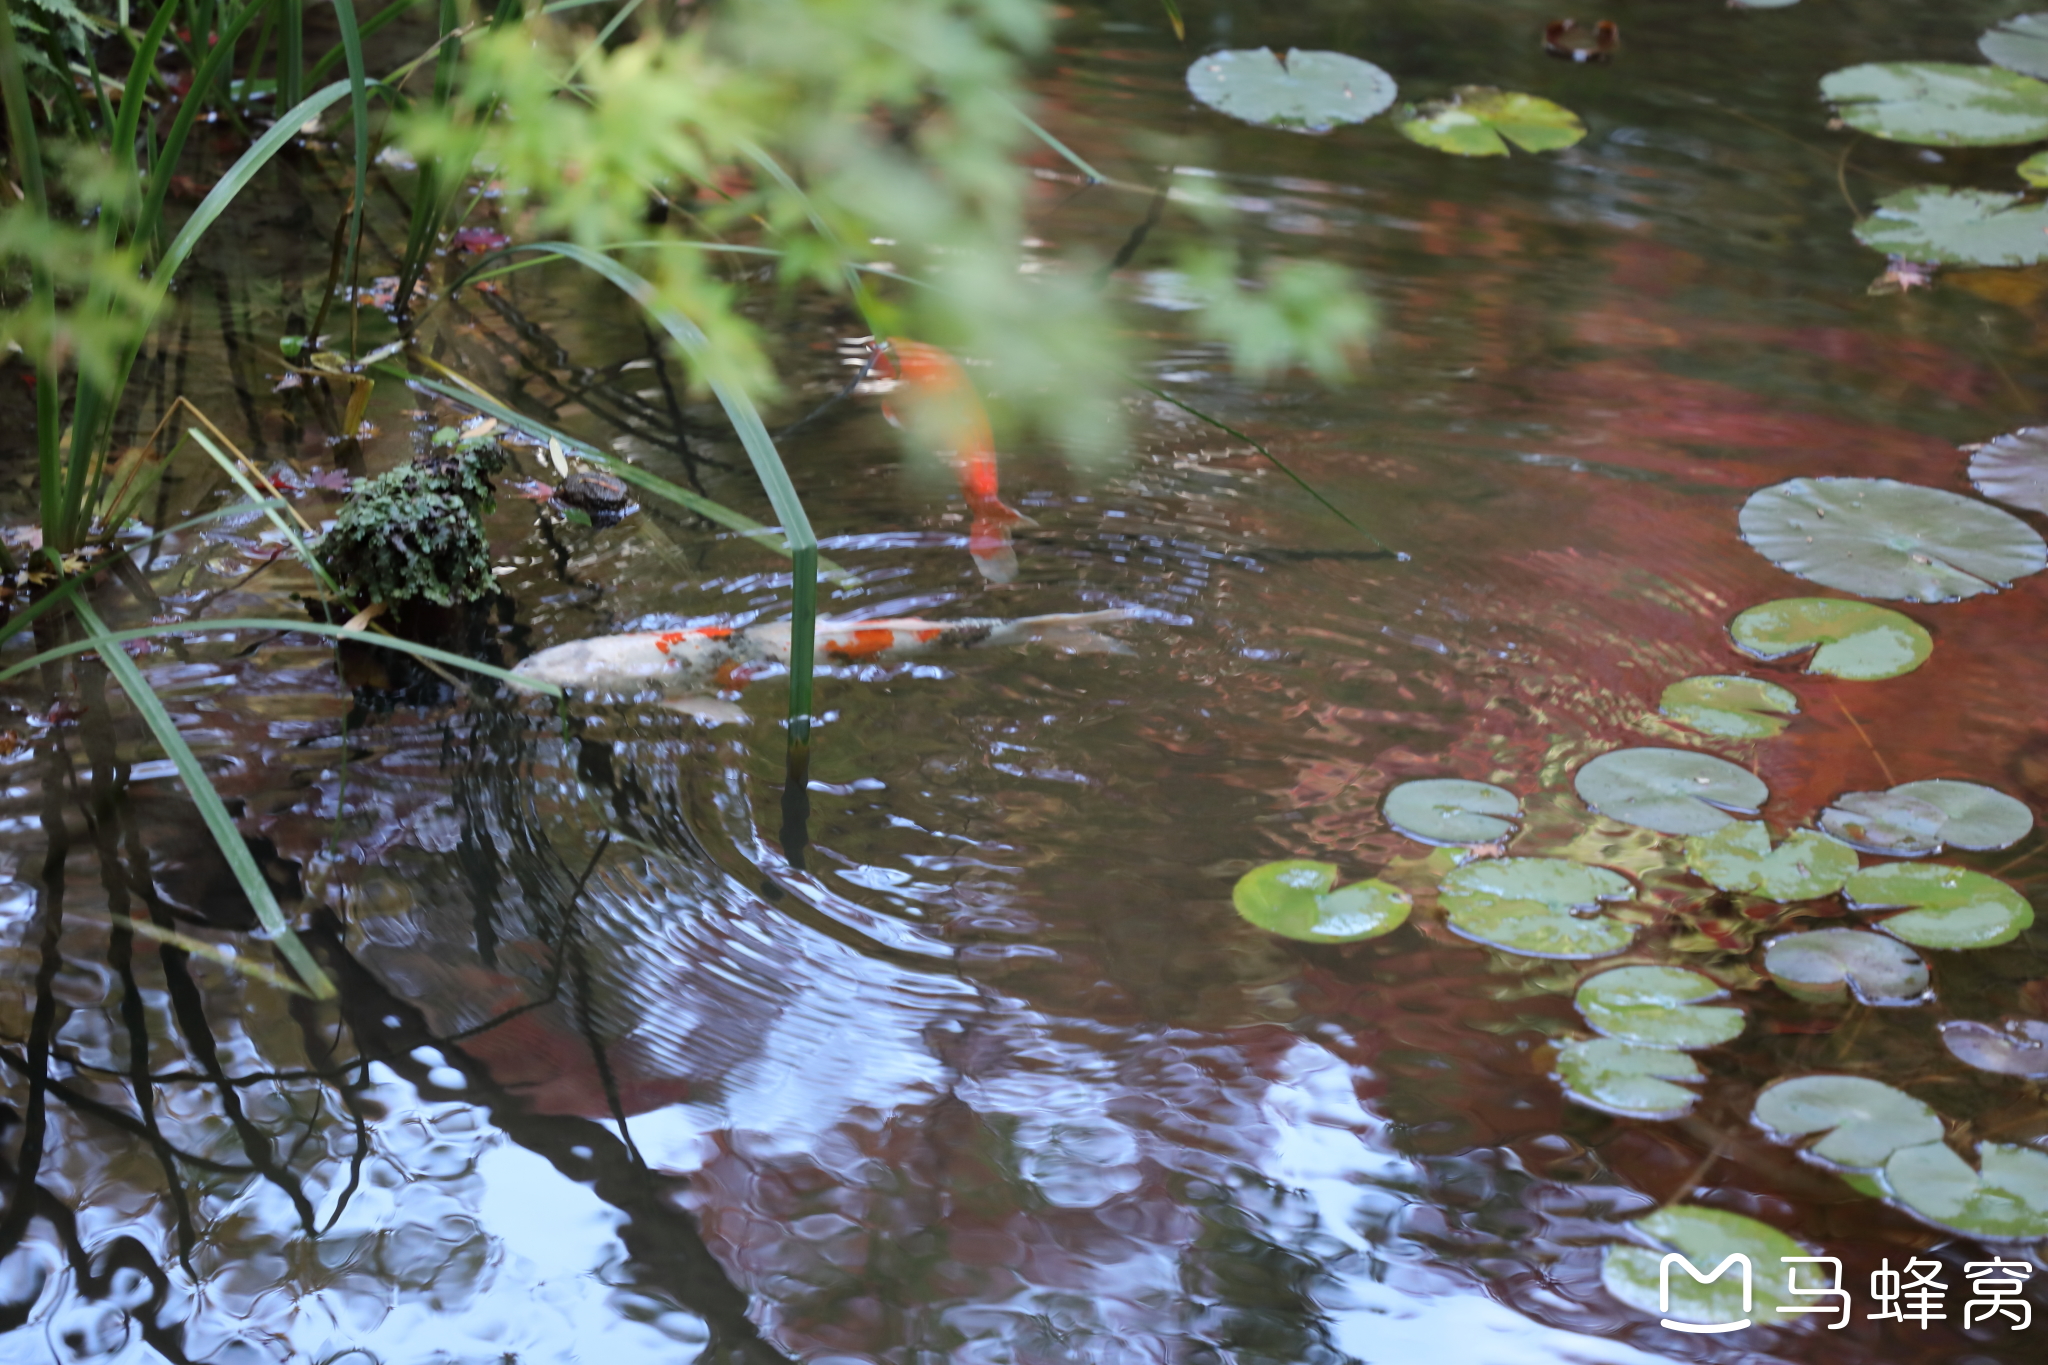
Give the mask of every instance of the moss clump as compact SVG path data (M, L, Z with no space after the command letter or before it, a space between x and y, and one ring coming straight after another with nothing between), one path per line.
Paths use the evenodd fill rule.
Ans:
M416 598L449 607L485 598L496 592L489 549L480 518L491 510L494 490L488 477L504 465L503 451L493 442L443 442L438 432L436 452L356 485L335 526L315 547L318 558L350 598L363 603L385 602L396 608Z

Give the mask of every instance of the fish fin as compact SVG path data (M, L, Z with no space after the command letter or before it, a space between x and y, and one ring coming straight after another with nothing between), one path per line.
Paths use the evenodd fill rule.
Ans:
M1036 527L1040 524L1027 515L1020 512L998 499L990 499L981 507L976 510L975 519L1009 527Z
M1027 638L1033 642L1048 645L1063 652L1133 655L1136 651L1123 642L1094 630L1094 626L1130 619L1131 613L1123 608L1094 612L1050 615L1026 619L1017 623L1027 629Z
M710 696L689 696L661 701L657 704L660 708L696 719L710 727L731 723L741 723L751 719L746 710L737 703Z

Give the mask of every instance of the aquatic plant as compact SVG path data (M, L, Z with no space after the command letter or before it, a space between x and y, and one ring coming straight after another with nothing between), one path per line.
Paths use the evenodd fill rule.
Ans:
M493 492L489 477L504 465L505 454L495 441L461 442L454 431L443 429L447 440L434 452L355 486L334 527L313 547L316 557L345 593L363 607L382 602L402 612L403 604L419 598L446 607L472 602L496 593L492 560L480 518L491 509Z

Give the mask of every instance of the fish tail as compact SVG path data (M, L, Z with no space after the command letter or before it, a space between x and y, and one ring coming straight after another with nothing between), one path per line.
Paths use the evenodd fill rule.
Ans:
M1090 612L1055 614L1024 618L1009 623L1003 634L1005 643L1039 643L1070 653L1132 654L1136 652L1121 641L1097 631L1095 627L1132 619L1133 613L1126 609L1119 608Z

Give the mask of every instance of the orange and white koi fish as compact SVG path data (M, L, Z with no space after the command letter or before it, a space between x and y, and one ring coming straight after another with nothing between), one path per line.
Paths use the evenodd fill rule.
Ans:
M787 621L740 628L717 626L603 636L557 645L533 654L515 667L515 673L568 688L605 693L629 693L653 689L673 694L704 694L737 686L750 670L790 662L792 629ZM821 662L842 663L893 660L943 650L1040 643L1072 653L1131 653L1121 642L1097 632L1094 627L1129 619L1127 610L1044 615L1010 620L983 618L940 622L911 617L817 623L816 656Z
M875 373L898 381L911 404L936 411L940 428L952 440L951 452L970 513L969 551L984 578L993 583L1009 583L1017 577L1018 565L1010 528L1036 524L1004 503L998 493L998 460L986 411L960 365L947 352L928 344L893 338L876 349ZM885 403L884 414L897 420Z

